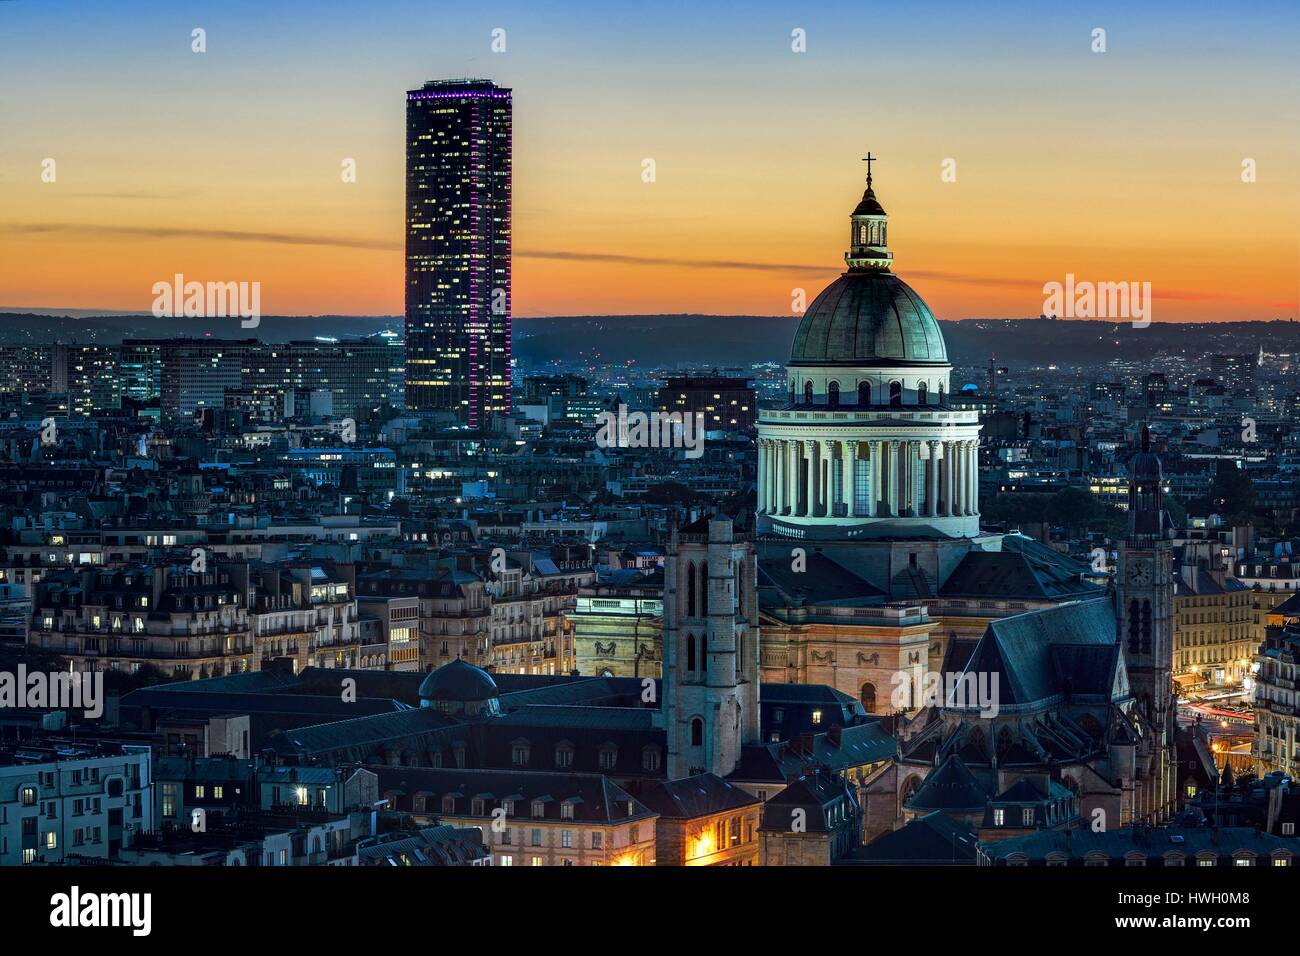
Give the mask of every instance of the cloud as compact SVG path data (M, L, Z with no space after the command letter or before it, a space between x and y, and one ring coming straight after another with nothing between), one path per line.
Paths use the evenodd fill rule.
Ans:
M17 224L0 226L0 231L21 235L68 234L81 239L133 238L144 239L189 239L332 247L391 251L402 249L402 244L396 241L319 235L178 227L126 226L65 223L43 223L39 224Z

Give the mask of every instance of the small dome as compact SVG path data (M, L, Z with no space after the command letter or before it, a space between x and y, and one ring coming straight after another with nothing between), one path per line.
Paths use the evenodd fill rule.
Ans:
M852 216L858 216L869 215L882 216L886 214L883 208L877 199L873 189L869 185L857 207L853 211Z
M919 365L947 363L946 347L938 322L922 298L895 274L885 271L850 271L840 276L812 302L802 319L794 338L790 364L815 366L836 365L867 366L877 364Z
M419 695L422 700L432 701L479 702L497 698L499 693L496 683L488 672L459 658L427 674L420 687Z

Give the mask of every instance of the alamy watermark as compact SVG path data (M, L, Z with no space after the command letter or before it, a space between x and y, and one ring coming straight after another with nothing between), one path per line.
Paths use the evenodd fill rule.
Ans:
M937 672L917 666L910 669L895 672L892 677L891 705L897 710L911 710L931 706L978 710L982 718L994 718L999 712L999 674L995 672Z
M1043 287L1044 302L1043 315L1084 319L1097 318L1130 319L1134 328L1145 328L1151 324L1152 301L1150 282L1108 282L1076 281L1074 273L1067 273L1064 283L1053 281L1045 283Z
M598 427L595 444L601 448L680 448L686 450L685 458L698 460L702 455L705 436L704 415L699 412L629 412L625 404L620 403L615 411L600 412L597 417Z
M0 671L0 710L28 708L37 709L81 709L87 718L96 719L103 714L104 680L103 672L28 671L25 664L19 664L16 672Z
M183 274L176 273L172 282L161 281L154 283L151 290L155 297L151 313L157 318L210 318L232 316L241 317L241 328L256 328L260 323L260 282L235 281L211 282L186 281Z

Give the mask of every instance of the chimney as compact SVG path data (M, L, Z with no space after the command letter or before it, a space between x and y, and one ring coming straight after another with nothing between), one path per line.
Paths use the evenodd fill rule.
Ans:
M839 726L833 726L827 732L827 740L831 747L837 749L841 746L842 736L842 728Z

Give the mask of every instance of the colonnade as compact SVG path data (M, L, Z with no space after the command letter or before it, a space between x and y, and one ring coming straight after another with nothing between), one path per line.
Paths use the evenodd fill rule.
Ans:
M945 439L900 440L880 439L762 439L758 443L759 456L758 511L763 514L808 517L944 517L978 515L978 441L974 439L949 440Z

